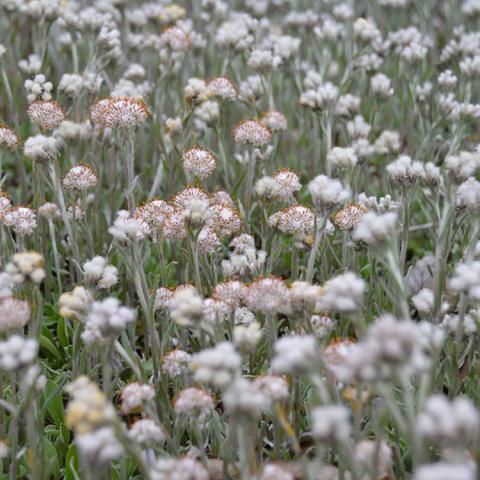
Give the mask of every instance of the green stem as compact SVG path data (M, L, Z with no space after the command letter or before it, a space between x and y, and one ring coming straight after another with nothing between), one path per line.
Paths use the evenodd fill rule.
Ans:
M316 255L317 255L322 240L323 234L323 230L325 226L327 220L327 216L325 215L320 218L320 221L317 217L315 220L315 236L314 243L311 249L307 265L306 276L305 278L307 282L312 282L314 276Z
M18 440L18 416L16 412L15 415L11 415L10 426L10 447L11 451L10 478L15 480L17 477L17 462ZM11 391L12 405L16 405L17 389L17 375L14 371L11 375L11 379L10 383Z

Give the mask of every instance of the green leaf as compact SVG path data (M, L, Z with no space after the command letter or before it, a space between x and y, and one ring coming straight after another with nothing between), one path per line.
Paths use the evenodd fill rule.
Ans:
M45 389L45 394L46 400L43 407L47 409L48 413L53 420L57 428L61 429L63 425L64 419L64 410L63 399L61 391L65 382L63 378L59 379L57 376L56 382L48 379Z
M49 440L45 439L44 441L45 459L45 464L47 472L47 478L51 478L52 474L55 479L60 479L60 465L56 449Z
M60 318L57 324L57 335L61 346L65 348L71 345L71 343L68 328L67 326L64 318Z
M39 341L41 347L46 350L56 358L60 360L62 356L61 352L57 349L53 342L44 335L41 335Z
M82 480L78 472L78 457L77 450L75 444L71 444L69 448L67 453L65 462L66 466L65 475L65 480Z

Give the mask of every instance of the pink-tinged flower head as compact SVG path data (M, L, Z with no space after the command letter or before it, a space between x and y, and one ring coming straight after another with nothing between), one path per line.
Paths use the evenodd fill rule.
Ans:
M111 97L99 100L91 107L90 116L93 123L102 127L113 128L133 128L145 122L149 114L148 110L144 102L130 97Z
M362 217L368 210L364 206L357 204L351 204L346 206L335 214L332 218L333 223L341 230L345 230L349 231L355 229L360 221Z
M162 229L165 223L167 216L173 212L174 208L168 202L159 199L155 199L148 202L137 208L135 212L135 217L140 218L145 222L152 228L157 229Z
M63 185L67 190L71 190L84 191L95 186L97 183L97 177L95 173L91 167L84 165L78 165L71 168L63 179Z
M187 208L192 200L198 200L203 201L209 203L211 197L204 190L198 187L186 187L181 191L174 196L172 200L172 204L176 207L182 209L182 210Z
M279 313L288 313L290 310L290 293L288 288L284 281L280 278L271 276L271 277L260 278L252 282L249 286L245 295L245 303L248 308L254 311L258 311L268 315L273 315Z
M229 78L225 77L216 77L208 82L208 88L210 91L211 96L219 97L219 98L227 100L234 100L238 95L237 88L233 82Z
M288 123L286 117L281 112L275 111L271 111L263 114L260 121L264 125L268 128L273 132L285 131L288 127Z
M32 123L44 130L54 130L65 118L65 113L61 106L56 101L48 101L38 100L33 102L28 106L27 113Z
M6 127L0 127L0 148L4 147L13 151L17 149L19 145L19 140L17 135L10 129Z
M211 151L202 147L196 146L186 151L183 155L183 167L186 173L200 179L204 179L210 176L214 171L216 164L216 159Z
M24 235L30 235L37 228L37 223L35 211L27 207L17 207L10 210L4 217L4 221L5 225L10 226L14 230L16 234L23 236Z
M219 205L214 205L209 208L210 215L207 221L207 226L209 227L221 237L229 236L239 231L242 223L239 215L237 211L229 206Z
M245 120L235 126L232 133L235 142L241 144L249 144L255 147L260 147L269 144L272 138L272 134L269 128L268 128L260 122L256 120Z

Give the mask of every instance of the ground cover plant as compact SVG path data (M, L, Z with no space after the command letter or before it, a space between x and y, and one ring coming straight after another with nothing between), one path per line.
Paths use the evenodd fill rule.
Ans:
M129 0L0 0L0 479L295 480L475 480L479 474L480 440L478 332L480 317L480 182L475 178L480 165L478 126L480 115L480 2L476 0L195 0L178 2Z

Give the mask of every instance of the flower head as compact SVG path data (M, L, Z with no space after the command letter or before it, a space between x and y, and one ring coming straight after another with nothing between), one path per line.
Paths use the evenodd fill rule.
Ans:
M149 114L148 110L143 101L128 97L109 97L98 101L91 107L90 116L93 123L102 127L113 128L133 128L145 122Z
M329 209L342 204L349 200L351 195L348 190L344 189L340 181L335 179L332 179L324 175L319 175L312 180L308 185L308 189L315 205L320 209Z
M155 395L155 391L152 385L148 384L131 383L122 390L121 397L121 409L124 414L128 414L141 412L147 404L153 400Z
M39 346L35 339L28 338L24 338L18 335L13 335L4 341L0 341L0 369L9 372L15 371L27 367L33 363L37 356Z
M270 143L272 137L272 133L267 127L260 122L255 120L246 120L241 122L235 126L232 133L235 143L242 144L249 144L255 147L260 147Z
M95 186L97 183L97 177L95 173L91 167L83 165L79 165L71 168L63 179L63 185L67 190L71 190L84 191Z
M249 285L245 295L245 303L248 308L254 311L259 311L265 314L273 315L279 313L288 313L290 309L289 289L281 278L274 277L258 278Z
M275 111L265 112L261 117L261 123L271 130L273 132L278 132L287 130L288 124L287 118L281 112Z
M308 335L291 335L282 337L275 342L274 349L274 356L271 363L271 367L274 372L281 373L290 373L296 375L303 374L311 370L318 363L319 355L319 351L315 337Z
M137 208L135 213L135 217L139 218L145 222L153 229L157 229L161 230L164 226L167 216L173 212L174 208L167 202L163 200L158 199L156 200L152 200L148 202Z
M388 212L380 215L373 212L368 212L362 215L352 235L352 236L355 241L361 241L371 246L379 246L384 244L393 238L396 230L397 217L396 213Z
M204 179L210 176L214 171L216 164L216 158L210 150L202 147L193 147L185 152L183 155L183 167L185 172L197 178Z
M333 223L341 230L351 231L356 228L362 217L368 210L363 205L357 204L349 204L342 209L337 212L332 218Z
M234 100L238 95L237 88L233 82L229 78L225 77L216 77L208 82L208 89L210 90L210 94L225 100Z
M57 103L53 101L48 101L38 100L33 102L28 106L27 113L32 123L45 130L54 130L65 118L65 114L61 106Z
M199 200L208 203L210 202L210 196L202 189L198 187L186 187L172 198L172 205L178 208L183 210L188 208L189 204L192 200Z
M229 236L239 231L241 227L241 220L237 211L231 207L222 205L214 205L209 208L209 216L207 220L206 225L214 231L218 235L221 237Z
M36 135L27 139L24 145L24 154L35 162L45 162L56 159L59 154L59 141L54 137L42 135Z
M30 319L31 315L31 311L30 304L25 300L12 297L8 297L0 299L0 332L12 332L20 329L24 327Z
M193 417L198 417L212 411L214 407L214 401L210 394L199 388L194 387L190 387L179 392L174 401L174 408L176 413L187 415Z
M300 239L305 239L307 236L312 234L314 228L315 216L313 212L310 208L300 205L294 205L289 207L288 207L281 211L276 213L269 217L268 222L271 226L274 226L284 233L291 234Z
M22 236L29 235L33 233L37 226L36 214L33 210L27 207L16 207L5 214L4 219L4 224L12 228L17 234Z
M187 352L179 349L176 349L169 352L163 357L161 366L162 372L173 378L179 377L188 373L191 359L191 355Z
M210 383L221 388L228 386L240 373L241 358L235 349L232 343L228 342L221 342L212 348L203 350L193 355L190 366L194 374L194 379L199 382L204 383Z
M15 134L13 130L9 129L10 128L0 126L0 146L14 151L18 148L19 144L19 140L17 135Z
M172 26L165 29L160 35L159 40L161 46L170 48L174 52L181 52L187 50L190 46L190 40L188 35L185 31L180 28L176 26Z
M119 300L113 297L109 297L102 301L93 302L89 316L87 318L87 323L98 328L102 335L115 337L121 334L128 324L134 322L136 319L136 311L127 307L121 305Z
M329 405L325 406L317 407L311 412L312 416L312 432L314 437L321 442L346 442L350 435L350 412L346 407L339 405Z

